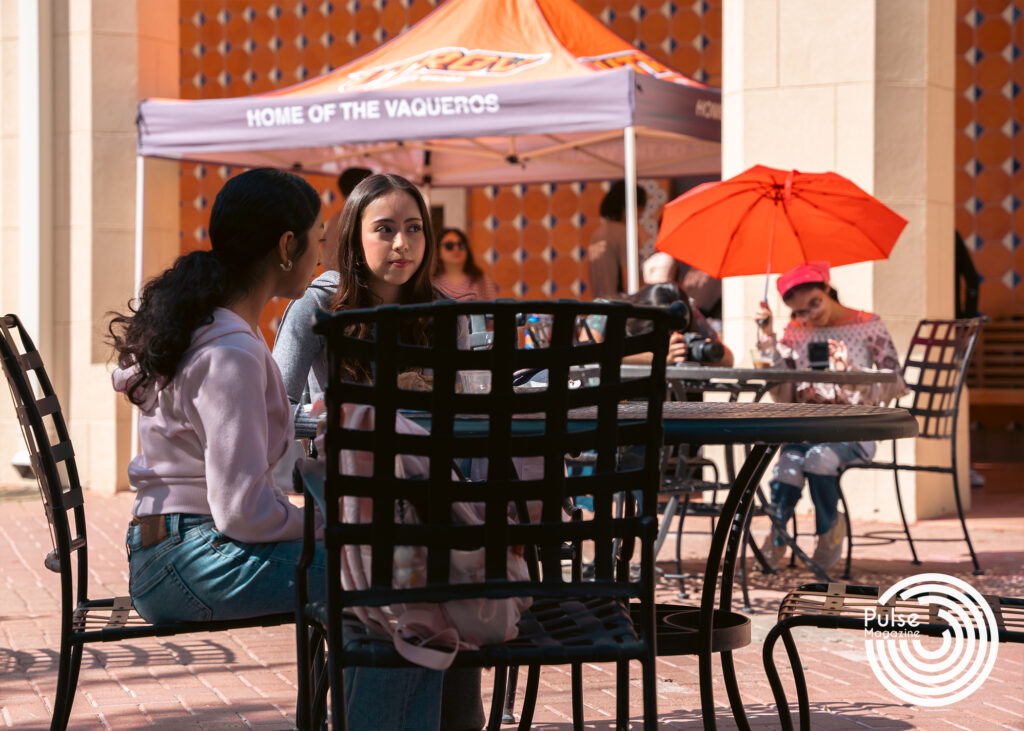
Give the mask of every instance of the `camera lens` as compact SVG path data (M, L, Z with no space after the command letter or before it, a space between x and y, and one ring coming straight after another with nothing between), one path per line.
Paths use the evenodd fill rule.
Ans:
M698 333L688 333L684 336L687 343L687 359L691 361L700 363L715 362L721 360L724 356L724 348L722 344L710 338L701 337Z

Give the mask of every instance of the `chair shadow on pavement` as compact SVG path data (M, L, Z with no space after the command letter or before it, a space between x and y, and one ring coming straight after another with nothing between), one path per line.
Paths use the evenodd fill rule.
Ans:
M916 726L883 715L886 709L906 708L905 704L865 703L827 703L827 710L821 708L821 704L812 703L810 724L811 728L845 729L881 728L890 729L910 729ZM700 708L672 710L663 710L659 704L659 728L704 729ZM779 719L775 704L746 703L745 707L751 727L755 729L779 728ZM532 727L533 731L570 731L573 727L571 721L542 723L535 721ZM736 725L728 707L719 707L717 717L719 730L735 729ZM587 731L611 731L616 727L613 720L592 721L588 719L582 727ZM640 728L642 719L637 715L630 719L634 727ZM797 717L798 710L794 702L790 710Z
M168 666L214 665L219 666L237 663L239 659L234 651L217 642L200 638L183 642L165 642L144 647L123 642L102 646L96 644L85 646L81 669ZM37 674L57 671L59 664L59 653L51 649L39 648L27 651L21 651L0 647L0 677L9 673Z

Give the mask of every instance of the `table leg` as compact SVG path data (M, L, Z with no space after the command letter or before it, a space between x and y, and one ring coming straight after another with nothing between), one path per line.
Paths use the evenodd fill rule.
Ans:
M737 552L747 514L753 502L753 493L777 448L773 445L754 445L723 504L721 515L713 537L708 559L702 591L699 629L702 645L698 658L703 721L706 729L716 728L712 680L712 635L714 623L715 598L720 568L722 573L722 581L719 608L725 611L731 610L732 590ZM740 704L738 710L734 702L734 713L738 724L746 720ZM731 663L727 659L722 667L728 674ZM732 697L738 702L738 693L729 692Z
M821 581L828 583L833 581L826 572L807 555L797 544L795 539L787 530L785 524L778 519L768 507L770 504L759 486L756 491L758 498L771 522L773 528L782 539L792 550L795 556Z
M660 550L664 542L671 523L671 518L675 515L678 504L678 495L671 495L666 505L663 515L663 519L660 525L654 548L655 559L659 554Z

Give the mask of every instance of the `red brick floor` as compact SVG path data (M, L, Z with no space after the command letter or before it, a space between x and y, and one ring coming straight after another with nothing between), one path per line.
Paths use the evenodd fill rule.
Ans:
M148 727L164 729L293 728L296 669L293 632L290 626L87 646L70 728L130 729ZM20 729L48 728L55 683L59 626L57 577L42 566L50 546L45 521L34 489L0 488L0 725ZM953 706L935 709L912 707L892 695L875 679L867 663L863 638L858 633L803 630L796 637L808 678L814 728L832 729L1024 729L1024 646L1002 644L993 674L979 691ZM925 565L913 568L905 544L867 540L864 535L896 526L856 523L855 583L883 584L920 571L937 571L961 577L985 593L1024 597L1024 490L1016 467L983 468L989 483L975 493L970 525L986 574L973 578L963 542L922 542L918 548ZM753 728L778 728L778 718L761 663L761 639L774 622L774 614L784 591L812 579L804 569L794 568L769 577L756 571L751 575L753 644L734 653L744 701ZM87 495L90 539L91 581L94 593L124 594L128 589L122 534L132 499L130 495L105 496ZM660 728L702 728L695 658L669 656L657 662ZM534 729L571 729L568 670L554 666L543 671ZM586 729L613 729L614 677L608 666L587 666L584 671ZM687 571L698 572L708 548L707 520L692 520L683 544ZM914 527L915 536L935 538L957 534L959 527L954 519L922 521ZM735 729L716 662L715 687L720 727ZM635 667L631 709L635 727L640 727L639 672ZM680 602L673 582L662 581L658 601ZM785 682L789 674L784 651L778 647L778 658ZM670 539L663 550L665 571L675 546ZM810 530L809 518L800 529Z

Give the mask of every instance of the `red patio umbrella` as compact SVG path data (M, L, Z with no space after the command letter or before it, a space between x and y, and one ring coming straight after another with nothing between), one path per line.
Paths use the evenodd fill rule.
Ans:
M758 165L728 180L697 186L666 205L655 247L717 278L739 275L781 273L808 261L825 261L835 266L887 257L908 221L847 179L835 173L808 173L780 170Z

